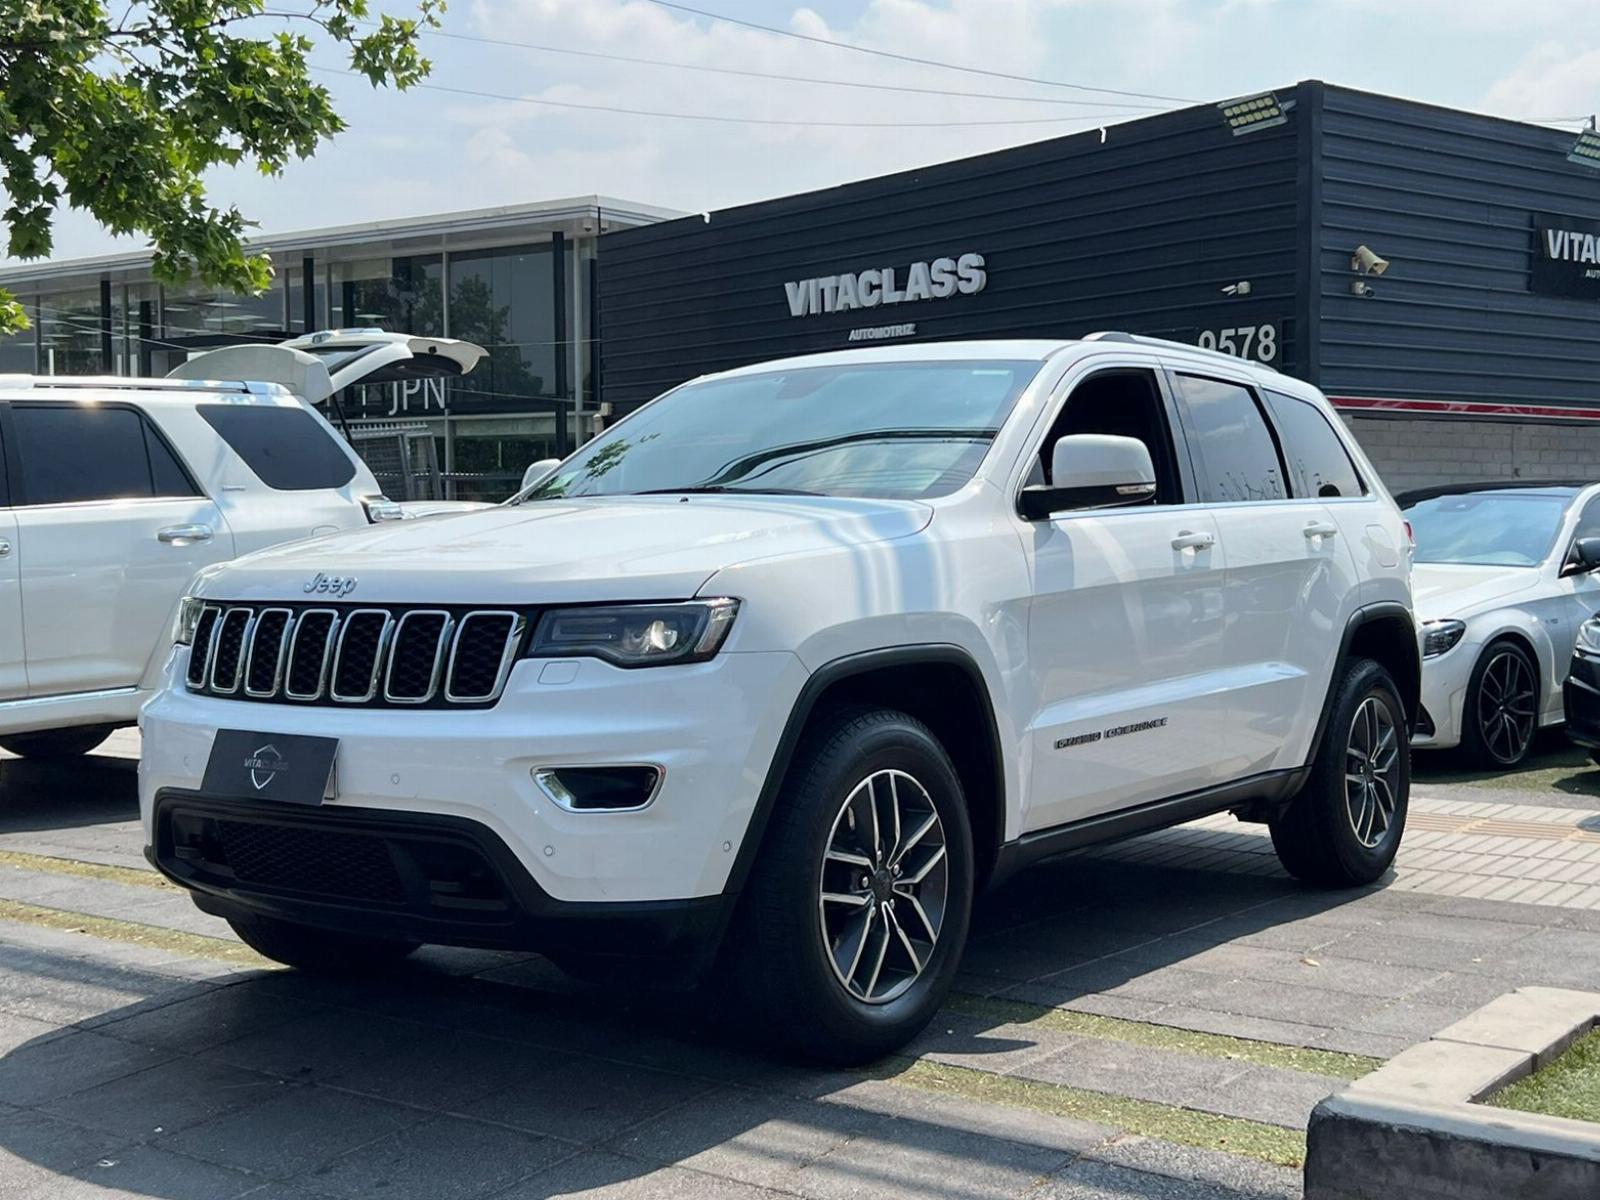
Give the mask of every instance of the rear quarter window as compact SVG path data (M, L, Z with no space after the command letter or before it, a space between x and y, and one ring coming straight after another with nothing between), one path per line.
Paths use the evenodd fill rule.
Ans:
M1311 403L1279 393L1268 391L1266 398L1278 431L1296 495L1302 497L1333 498L1359 497L1366 493L1366 489L1342 441L1321 411Z
M203 404L196 406L202 417L268 487L284 491L334 489L349 483L356 473L355 465L335 437L308 411L292 407L253 405Z

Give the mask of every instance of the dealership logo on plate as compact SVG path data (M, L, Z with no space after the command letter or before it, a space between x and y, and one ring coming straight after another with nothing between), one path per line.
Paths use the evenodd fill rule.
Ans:
M268 744L257 749L245 759L243 765L248 770L251 783L259 791L269 786L278 775L288 773L289 763L274 745Z

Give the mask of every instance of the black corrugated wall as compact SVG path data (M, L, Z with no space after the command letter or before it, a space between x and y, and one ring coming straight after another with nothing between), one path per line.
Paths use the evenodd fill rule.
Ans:
M1200 331L1273 322L1282 348L1275 366L1299 373L1306 246L1298 112L1286 126L1234 136L1211 105L1094 131L834 188L606 235L598 248L603 397L622 412L697 374L780 356L849 347L851 329L911 321L916 341L969 337L1067 337L1110 327L1195 341ZM965 253L983 254L988 287L975 295L797 317L790 313L784 283L867 268L896 267L903 285L907 265ZM1221 288L1244 279L1252 285L1248 298L1225 297Z
M1309 85L1324 96L1320 125L1321 213L1315 227L1320 303L1320 369L1311 376L1330 395L1532 404L1578 404L1600 407L1600 300L1536 294L1529 289L1534 248L1533 214L1543 212L1600 221L1600 171L1566 161L1577 135L1337 88ZM1364 243L1392 264L1365 298L1351 295L1351 253Z

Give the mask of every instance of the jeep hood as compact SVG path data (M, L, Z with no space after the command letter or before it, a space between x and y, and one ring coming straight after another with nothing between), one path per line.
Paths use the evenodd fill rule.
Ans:
M1540 568L1419 563L1414 566L1412 577L1413 599L1418 622L1451 618L1464 619L1500 602L1513 603L1516 596L1538 586L1544 575Z
M683 599L692 596L716 571L756 559L843 548L913 535L927 525L933 510L913 501L720 495L617 497L542 501L420 521L400 521L278 546L206 570L198 593L217 598L282 601L343 599L347 603L536 604L607 600ZM356 583L337 597L313 586L317 576Z

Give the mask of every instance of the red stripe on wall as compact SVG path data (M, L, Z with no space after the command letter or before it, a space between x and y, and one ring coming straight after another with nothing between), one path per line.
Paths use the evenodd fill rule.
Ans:
M1450 401L1364 397L1330 396L1330 400L1336 408L1349 411L1411 415L1438 415L1485 418L1581 421L1600 421L1600 407L1590 408L1470 401Z

